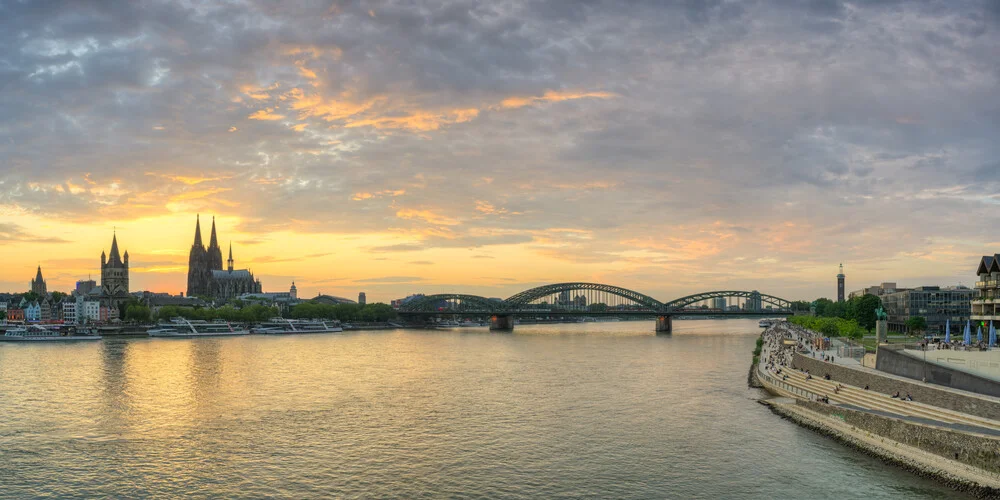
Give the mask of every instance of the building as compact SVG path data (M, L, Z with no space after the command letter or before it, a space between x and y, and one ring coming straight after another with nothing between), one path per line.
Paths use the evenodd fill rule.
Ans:
M364 292L360 292L358 298L358 304L361 305L366 305L366 293Z
M712 299L712 309L716 309L718 310L725 311L727 307L727 299L724 297L717 297Z
M93 280L88 278L88 280L77 281L75 290L77 294L88 294L97 287L97 283Z
M21 322L25 322L25 311L20 308L8 308L6 311L6 316L8 321Z
M888 328L893 331L906 331L905 323L909 318L918 316L926 319L928 334L944 335L946 322L950 320L953 334L959 333L971 316L971 301L978 291L963 286L942 288L938 286L922 286L911 289L904 290L882 296L882 302L888 316Z
M77 300L74 298L68 298L62 301L62 315L64 323L77 324Z
M24 307L24 320L28 322L37 322L41 321L41 307L39 302L35 301L34 302L26 303Z
M848 294L848 299L852 299L866 295L882 296L887 294L905 290L898 288L896 283L892 282L884 282L879 285L872 286L853 291Z
M837 301L841 303L845 301L845 276L843 270L843 265L841 262L837 279L838 284L837 295Z
M977 269L978 280L975 285L977 293L971 304L971 316L974 321L989 321L1000 320L1000 253L992 256L983 256Z
M40 297L45 297L47 294L47 286L42 276L42 271L39 265L36 275L35 279L31 280L30 285L30 290L34 293Z
M83 300L83 318L90 322L101 321L101 303L97 300ZM79 310L78 308L78 321L82 323Z
M294 281L293 281L290 288L289 295L291 299L296 300L297 300L297 288Z
M314 303L331 305L350 304L356 304L356 302L352 300L346 298L321 294L308 301Z
M260 281L255 279L250 270L235 270L232 249L230 244L227 270L223 270L221 250L219 246L214 218L213 219L209 247L205 247L202 242L199 217L196 221L196 232L189 256L189 266L187 292L187 297L206 297L218 302L226 302L247 293L259 293L263 290Z
M393 309L399 310L403 306L414 300L423 299L426 296L423 294L414 294L400 299L395 299L391 300L390 304Z
M119 254L116 234L114 234L110 252L107 256L102 251L101 260L101 283L100 294L101 300L110 306L116 306L120 303L123 303L129 299L129 255L126 250L123 256Z

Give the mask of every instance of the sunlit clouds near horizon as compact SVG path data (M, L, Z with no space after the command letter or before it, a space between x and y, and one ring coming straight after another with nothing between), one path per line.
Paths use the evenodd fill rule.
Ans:
M712 289L755 289L794 300L834 295L837 264L844 262L850 290L888 280L904 286L972 284L978 256L1000 252L1000 51L1000 2L856 2L753 2L276 2L85 1L0 3L0 260L5 263L0 289L23 292L40 264L52 290L69 290L76 280L99 275L100 252L109 249L113 230L132 258L132 290L184 292L196 214L206 232L214 215L222 245L232 244L237 267L250 267L269 291L286 291L293 279L304 297L320 293L385 301L416 292L462 292L502 298L539 283L591 281L622 285L663 299Z

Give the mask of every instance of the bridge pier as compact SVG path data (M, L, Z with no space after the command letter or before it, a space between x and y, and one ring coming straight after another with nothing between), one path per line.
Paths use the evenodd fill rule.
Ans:
M656 326L655 330L657 334L672 334L672 316L668 315L659 315L656 320Z
M493 315L490 319L490 325L489 329L492 331L513 331L514 327L514 315Z

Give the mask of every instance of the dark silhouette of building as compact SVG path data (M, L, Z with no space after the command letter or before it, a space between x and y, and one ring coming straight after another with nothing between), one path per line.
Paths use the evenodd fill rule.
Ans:
M262 293L261 284L249 270L235 270L231 244L229 250L229 258L227 262L227 269L223 270L221 249L218 244L217 234L214 217L212 225L209 247L205 248L202 241L199 216L196 222L196 232L189 256L189 267L187 293L187 297L206 297L213 300L225 302L246 293Z
M837 299L838 302L845 302L845 276L843 272L843 266L841 262L837 279L838 284Z
M359 292L358 304L363 305L367 304L366 303L366 293L364 292Z
M101 300L110 307L114 307L128 300L129 296L129 255L126 250L123 256L119 254L117 239L115 233L109 256L102 252L101 261Z
M30 286L30 290L39 296L44 298L47 294L47 285L43 279L41 269L39 265L35 279L32 280Z

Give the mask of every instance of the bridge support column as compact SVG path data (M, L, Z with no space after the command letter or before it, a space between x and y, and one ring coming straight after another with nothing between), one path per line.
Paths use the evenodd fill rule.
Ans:
M657 317L656 322L656 328L655 330L657 334L668 334L672 333L672 317L669 315L662 315Z
M493 315L490 319L490 331L512 331L514 328L514 319L513 315Z

